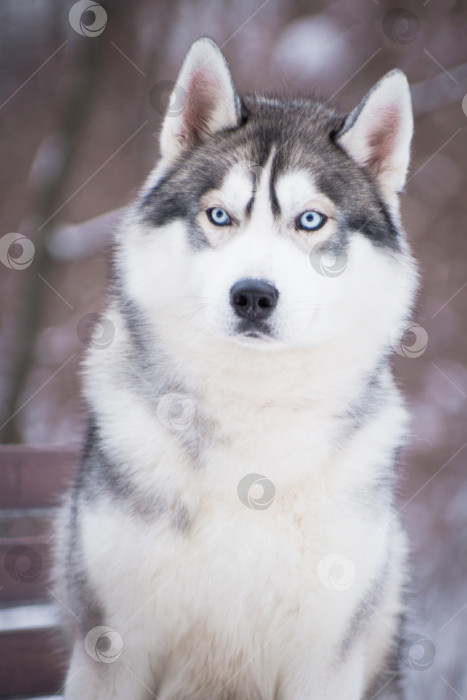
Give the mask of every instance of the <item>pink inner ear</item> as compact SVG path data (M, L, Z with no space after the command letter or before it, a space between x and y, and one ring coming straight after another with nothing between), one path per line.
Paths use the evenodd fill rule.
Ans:
M219 82L212 73L210 73L204 69L200 69L192 73L187 89L187 93L186 102L183 113L182 124L179 135L179 140L183 142L195 142L203 138L211 132L209 123L217 105L221 92L221 87Z
M396 148L397 138L400 128L400 121L401 117L400 112L396 106L386 106L378 111L372 116L378 126L370 131L368 138L368 142L369 154L365 165L378 174L386 169L391 167L391 156Z

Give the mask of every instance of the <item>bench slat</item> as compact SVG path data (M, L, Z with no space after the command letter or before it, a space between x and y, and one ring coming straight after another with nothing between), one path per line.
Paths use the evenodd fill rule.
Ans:
M4 536L0 538L0 599L8 604L14 601L32 601L49 597L48 587L50 583L51 547L53 540L53 530L48 534L47 519L51 514L50 509L58 503L62 494L69 483L79 461L79 450L62 447L15 446L0 446L0 509L8 509L0 525ZM10 698L14 696L33 697L56 694L63 685L67 654L63 638L53 619L49 621L42 621L46 626L33 627L33 617L26 621L27 629L6 629L0 633L0 698ZM29 509L36 509L33 515Z
M0 447L0 508L50 507L58 503L61 495L69 483L78 463L79 457L79 450L59 446L55 447L43 447L16 445L5 445Z
M0 666L0 698L10 698L15 695L32 696L44 695L56 693L62 687L64 680L67 655L59 630L55 628L50 628L39 630L29 630L0 633L0 658L2 662Z

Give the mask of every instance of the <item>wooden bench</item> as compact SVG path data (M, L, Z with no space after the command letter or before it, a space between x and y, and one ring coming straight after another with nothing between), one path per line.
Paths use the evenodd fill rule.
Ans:
M58 624L58 605L51 595L49 582L52 544L54 535L51 520L61 496L69 483L79 458L76 450L59 447L14 446L0 446L0 698L30 698L58 693L63 686L66 653Z

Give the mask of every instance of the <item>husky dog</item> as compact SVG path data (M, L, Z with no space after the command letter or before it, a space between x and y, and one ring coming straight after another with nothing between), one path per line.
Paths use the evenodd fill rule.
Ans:
M65 700L234 700L358 700L379 693L378 698L402 698L397 665L407 581L407 545L394 502L397 454L407 435L407 416L389 366L399 328L406 322L416 285L416 272L399 220L398 194L405 182L413 126L409 88L405 75L396 69L385 76L346 118L322 101L258 96L238 97L224 56L212 41L200 38L190 49L175 85L161 133L161 159L116 234L111 302L104 318L114 337L104 344L95 335L85 361L85 394L89 410L89 429L81 465L59 523L60 540L56 555L56 595L70 613L73 648L65 692Z

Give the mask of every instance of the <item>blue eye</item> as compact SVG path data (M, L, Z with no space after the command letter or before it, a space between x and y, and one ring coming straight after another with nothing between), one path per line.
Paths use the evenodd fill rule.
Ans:
M297 216L296 222L297 228L312 231L317 230L323 226L327 222L327 217L319 212L310 210L305 212L298 217Z
M221 226L226 226L231 225L232 221L228 213L223 209L219 207L215 207L207 210L207 215L211 222L216 225Z

